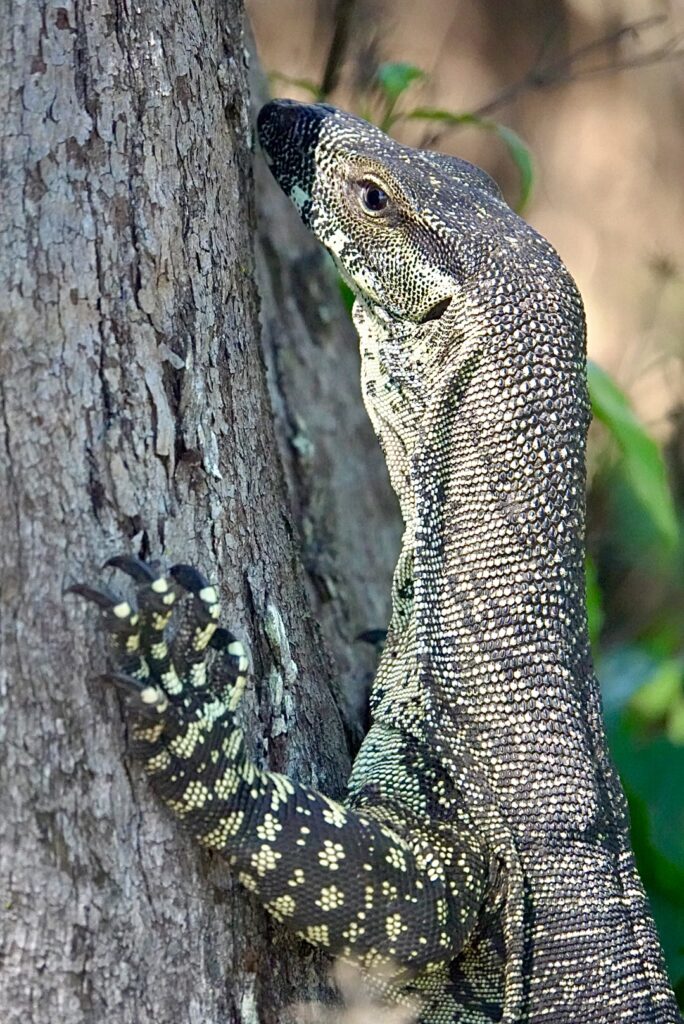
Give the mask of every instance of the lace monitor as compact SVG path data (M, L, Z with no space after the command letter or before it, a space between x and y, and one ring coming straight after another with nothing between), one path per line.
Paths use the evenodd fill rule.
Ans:
M314 789L251 764L234 715L247 678L245 649L220 625L217 592L194 568L176 565L166 576L127 556L112 561L138 581L138 609L105 590L79 585L77 591L102 605L118 663L110 680L126 690L136 717L135 748L159 794L203 845L225 853L244 886L303 937L361 965L389 1003L419 999L423 1024L676 1022L678 1015L650 914L630 848L625 800L606 749L599 692L588 646L583 574L586 396L584 315L578 290L552 247L508 207L488 175L460 159L402 146L365 122L327 105L273 101L258 116L260 142L272 172L355 292L354 319L360 337L364 401L383 447L407 528L392 588L393 614L371 698L372 724L354 764L344 807ZM189 591L190 605L171 645L166 631L176 601Z

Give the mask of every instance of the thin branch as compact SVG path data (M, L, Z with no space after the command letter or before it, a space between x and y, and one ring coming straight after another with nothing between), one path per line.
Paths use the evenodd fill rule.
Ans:
M541 59L518 81L508 86L490 100L475 110L473 114L478 117L487 116L507 105L523 93L554 87L593 76L655 64L684 57L684 50L677 49L683 35L674 36L662 45L628 59L612 60L584 68L576 66L586 57L616 45L629 37L638 41L641 32L664 22L666 16L656 15L623 26L574 50L565 57L549 65L543 66L543 49Z
M320 88L321 97L325 98L334 90L337 84L347 48L356 0L338 0L334 15L334 29Z

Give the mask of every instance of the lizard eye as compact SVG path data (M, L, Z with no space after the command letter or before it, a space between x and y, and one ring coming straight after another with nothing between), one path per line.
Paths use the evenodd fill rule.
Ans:
M357 183L360 193L361 202L364 208L368 211L374 213L382 212L387 206L389 201L389 197L379 184L370 180L362 180Z

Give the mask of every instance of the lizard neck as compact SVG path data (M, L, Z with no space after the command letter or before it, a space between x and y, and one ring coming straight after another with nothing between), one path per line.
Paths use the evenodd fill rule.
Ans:
M463 744L482 751L482 768L504 808L514 814L522 776L549 774L549 786L538 791L551 799L565 770L579 797L564 807L575 829L591 822L598 799L596 777L589 778L603 742L598 694L588 649L583 569L585 468L584 458L588 411L585 378L584 323L579 297L568 275L553 265L553 287L547 286L538 266L533 282L518 278L519 295L487 295L480 282L476 298L463 298L442 325L386 324L361 307L355 318L362 342L364 398L383 447L407 527L403 564L412 550L414 582L412 614L394 615L415 634L406 655L416 663L416 699L422 702L422 714L449 753ZM380 685L384 707L406 700L405 674L393 673L398 686L393 694L381 665ZM552 801L544 810L542 796L540 815L560 813ZM572 750L572 765L563 763L560 748Z
M408 537L412 536L415 523L416 502L410 469L421 420L425 410L425 403L402 356L410 347L413 325L391 321L358 299L353 307L353 318L360 340L362 393L365 405L385 456L392 486L398 498Z
M412 549L417 519L417 492L412 473L412 467L432 393L424 387L426 379L438 378L452 351L460 340L460 331L454 323L445 333L433 322L421 324L391 318L377 307L357 298L353 311L353 319L360 339L362 392L365 405L386 458L391 482L399 501L406 529L403 548Z

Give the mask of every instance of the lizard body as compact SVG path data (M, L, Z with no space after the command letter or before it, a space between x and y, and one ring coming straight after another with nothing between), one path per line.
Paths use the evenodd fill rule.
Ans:
M275 101L260 112L258 133L272 172L355 291L354 319L361 341L363 398L384 450L407 530L393 582L393 614L371 698L372 725L353 766L346 806L250 762L234 717L247 666L240 646L218 624L216 590L186 566L175 569L171 581L123 558L117 564L140 579L141 612L82 587L106 609L122 671L115 680L130 691L147 720L136 729L138 751L158 792L203 844L226 853L244 885L301 935L374 971L391 968L376 984L390 1002L420 1000L423 1024L523 1024L667 1024L680 1020L666 976L659 944L630 849L625 799L606 750L599 691L588 646L584 592L584 451L589 414L586 394L584 316L578 291L553 248L507 206L489 176L461 160L401 146L366 123L328 106ZM193 592L193 605L170 651L164 632L181 588ZM208 644L224 652L217 670L206 672Z

